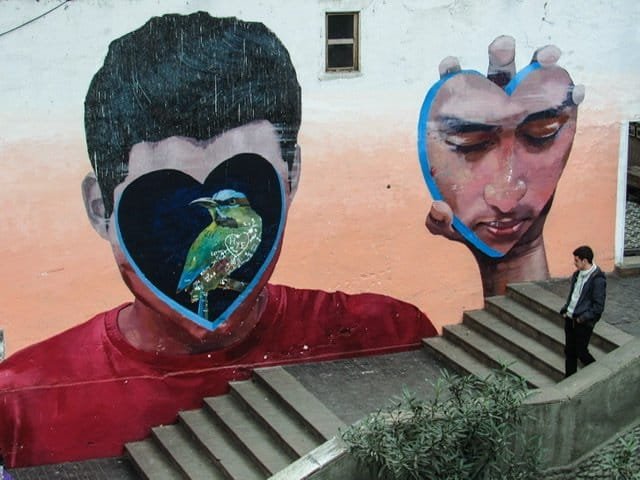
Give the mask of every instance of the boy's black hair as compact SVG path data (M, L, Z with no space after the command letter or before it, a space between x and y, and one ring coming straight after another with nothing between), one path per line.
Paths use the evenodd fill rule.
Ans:
M171 14L153 18L140 28L111 42L103 67L94 76L85 99L85 130L89 156L100 186L107 217L113 212L113 190L127 175L130 149L141 141L155 142L173 136L181 136L204 140L256 120L268 120L278 130L283 158L292 168L301 116L301 93L295 70L287 50L277 37L261 23L246 22L233 18L215 18L204 12L188 15Z

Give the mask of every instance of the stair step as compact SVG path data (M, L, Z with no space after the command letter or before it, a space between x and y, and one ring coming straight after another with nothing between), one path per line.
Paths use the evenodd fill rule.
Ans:
M526 335L542 343L560 355L564 357L564 327L547 319L523 306L511 298L504 296L492 297L485 299L486 309ZM599 345L595 343L589 347L596 358L604 356L608 352Z
M536 284L530 283L521 283L507 285L507 296L527 306L563 328L563 321L558 312L564 304L565 300L551 292ZM635 338L605 321L599 321L595 326L591 341L591 345L605 353L609 352ZM603 316L606 320L606 308Z
M324 441L311 429L305 428L301 421L297 420L287 406L279 402L277 397L267 389L260 389L256 383L251 381L230 383L231 393L247 405L257 419L279 439L283 445L299 458L318 446Z
M450 368L462 374L473 374L479 378L484 379L492 373L492 370L466 351L450 341L440 336L422 339L422 342L424 347L439 360L443 361Z
M144 480L177 480L184 477L182 473L171 461L155 442L151 438L136 442L132 442L125 444L125 452L132 462L136 469L141 475Z
M529 385L535 388L555 384L555 380L545 373L527 364L506 349L492 342L488 339L462 324L445 326L443 330L443 336L469 352L481 361L486 362L491 368L499 368L505 364L507 370L525 379Z
M564 351L564 329L559 323L551 321L547 318L532 310L508 296L485 297L485 306L486 310L497 316L510 325L531 338L537 340L556 352L562 355Z
M192 436L178 424L155 427L152 431L153 436L176 465L184 472L185 476L191 480L223 480L226 478L207 455L200 447Z
M290 454L267 432L261 426L248 412L242 410L237 401L229 394L224 396L205 398L205 404L216 419L243 447L246 453L259 463L263 469L270 474L274 474L294 461L296 457Z
M592 345L600 347L604 351L609 352L622 345L634 339L635 337L606 322L601 320L596 323L593 333L591 343Z
M294 377L281 367L255 369L253 378L259 385L267 389L275 395L311 429L318 434L323 441L332 438L346 425L311 393L302 386Z
M517 330L486 310L476 310L463 313L463 323L482 335L513 353L522 361L532 366L558 381L564 379L564 356Z
M506 296L513 299L558 325L562 325L562 319L558 313L564 304L565 300L557 295L534 283L514 283L507 286Z
M214 419L208 412L203 409L197 410L179 412L179 419L184 426L200 443L220 469L226 473L229 478L248 480L263 480L268 475L267 471L262 469L248 457L229 435Z
M640 256L634 255L636 256L624 256L622 264L615 265L615 271L618 276L623 277L631 276L635 276L640 274Z

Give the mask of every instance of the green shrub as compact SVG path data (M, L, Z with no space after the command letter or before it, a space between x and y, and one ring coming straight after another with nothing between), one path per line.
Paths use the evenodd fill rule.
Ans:
M603 458L602 465L605 471L609 473L607 478L614 480L640 480L640 474L638 468L640 453L640 443L636 437L631 434L626 437L618 437L613 452L609 453Z
M482 379L472 376L449 375L446 371L435 384L435 398L428 401L419 400L413 393L405 390L392 406L382 409L350 427L342 436L354 457L376 478L391 480L426 479L449 480L540 480L539 441L524 438L518 428L524 416L520 407L528 391L525 381L501 369Z

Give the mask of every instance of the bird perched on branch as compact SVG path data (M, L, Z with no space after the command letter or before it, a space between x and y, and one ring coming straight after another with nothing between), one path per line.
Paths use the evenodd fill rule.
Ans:
M245 194L231 189L225 189L217 192L211 197L198 198L189 204L205 207L213 220L197 237L190 247L185 260L185 264L177 288L177 293L188 290L192 303L198 302L198 314L208 320L208 293L218 288L229 289L240 291L245 287L245 283L228 277L236 270L252 258L261 242L262 232L262 219L252 208Z

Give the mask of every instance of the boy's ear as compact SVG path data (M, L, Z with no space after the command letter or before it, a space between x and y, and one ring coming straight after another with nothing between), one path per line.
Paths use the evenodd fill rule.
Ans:
M299 145L296 145L295 150L294 158L291 167L289 171L289 179L290 191L288 197L288 202L290 206L296 194L300 178L301 166L301 149Z
M108 229L109 221L105 216L105 209L101 191L95 175L92 171L86 175L81 184L82 194L87 215L92 226L100 236L106 240L109 240Z

